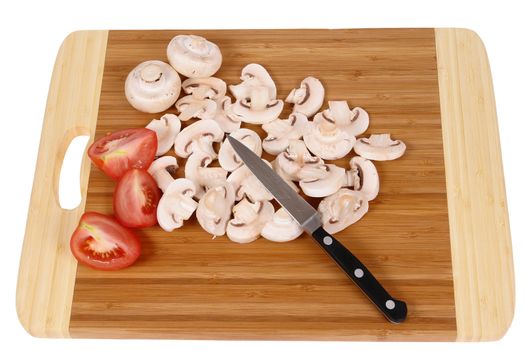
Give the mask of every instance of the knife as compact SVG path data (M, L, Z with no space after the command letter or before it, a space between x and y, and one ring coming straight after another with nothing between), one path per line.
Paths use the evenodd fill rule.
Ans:
M321 217L318 211L307 202L298 194L258 156L236 139L228 135L227 137L231 145L237 154L257 178L298 223L341 268L346 274L361 290L388 320L393 323L401 323L407 318L407 306L404 301L393 298L358 258L351 253L346 247L323 229Z

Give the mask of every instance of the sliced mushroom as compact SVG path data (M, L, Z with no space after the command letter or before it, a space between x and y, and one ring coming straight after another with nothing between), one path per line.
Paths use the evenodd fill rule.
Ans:
M176 172L178 168L178 164L176 158L172 156L163 156L153 161L148 170L148 171L156 181L158 187L165 193L167 189L176 178Z
M186 121L192 118L197 118L205 120L209 119L213 119L216 113L217 109L217 102L213 100L209 99L198 99L191 95L187 95L178 100L175 104L175 106L180 113L178 117L181 121Z
M197 209L198 203L192 198L195 193L195 186L191 180L184 178L180 178L175 180L165 189L164 193L159 202L157 210L157 219L159 224L163 230L170 232L182 226L184 221L189 219L195 210Z
M307 77L301 82L300 87L292 90L286 99L285 102L294 104L293 112L298 112L310 117L316 113L322 106L325 92L322 83L316 78L310 76Z
M237 154L233 149L228 139L226 139L222 144L218 155L218 159L220 164L222 168L230 172L231 172L238 168L244 164ZM258 134L252 130L243 128L235 131L229 135L241 142L256 154L260 157L262 154L261 140Z
M213 159L209 154L202 152L194 152L187 160L185 166L185 177L193 181L196 187L195 197L199 199L202 197L207 189L214 187L218 184L226 181L227 171L220 167L208 167Z
M241 121L237 117L231 110L232 105L230 97L226 96L217 101L217 110L213 119L216 121L225 133L231 133L239 129L241 125Z
M217 156L213 148L213 142L221 142L224 137L224 133L216 121L212 120L200 120L186 127L176 136L174 149L177 155L184 158L189 157L193 152L200 151L209 154L214 160Z
M289 179L292 181L301 181L297 173L305 166L317 166L325 163L321 158L311 155L305 144L302 140L291 140L289 145L286 150L278 155L275 160L276 166L276 170L283 173L281 176Z
M243 165L228 175L227 181L232 184L235 194L236 200L240 200L246 195L252 202L273 200L273 197L267 189L245 165ZM264 161L271 167L270 163L265 160Z
M337 126L326 111L317 114L322 116L321 118L316 117L313 122L309 122L308 128L303 137L305 144L310 151L321 158L329 160L333 160L341 158L350 152L356 140L354 136L347 133Z
M231 184L227 182L224 182L208 190L199 201L196 213L197 220L203 229L214 236L223 236L226 232L226 227L231 215L232 207L235 200L234 190Z
M158 144L157 149L156 156L161 156L168 152L174 144L176 136L177 136L181 129L181 123L177 116L173 114L165 114L158 120L154 119L145 127L156 132Z
M262 201L250 202L247 198L243 198L238 204L234 206L232 211L234 218L229 221L227 227L226 232L229 239L238 243L248 243L256 240L259 236L264 225L270 220L271 220L274 213L273 205L267 201Z
M318 208L322 217L323 227L328 233L333 234L339 232L361 219L368 210L368 202L360 192L358 192L343 188L332 195L327 197L321 201Z
M359 155L367 159L381 161L393 160L402 156L406 149L406 145L400 140L392 140L389 134L373 134L368 138L361 138L356 142L354 150Z
M263 130L267 132L268 136L263 141L263 147L266 152L273 155L276 155L286 150L290 143L290 140L298 140L303 136L308 124L307 116L299 112L294 112L286 119L277 119L267 124L262 125Z
M178 73L190 78L203 78L213 76L218 70L222 63L222 55L218 46L202 37L194 35L176 35L170 42L167 48L167 55L169 62Z
M360 107L350 108L347 101L328 101L329 108L326 112L330 119L334 121L336 125L344 131L351 135L357 136L365 132L369 125L369 116L367 112ZM314 121L319 121L323 116L319 113L314 119Z
M240 78L242 82L237 85L230 85L229 88L235 98L239 100L252 97L253 88L265 87L262 91L267 90L268 101L271 100L276 99L277 94L275 84L268 72L264 67L259 64L251 63L244 67L242 70Z
M142 112L149 113L156 113L165 111L174 104L180 94L181 86L181 81L179 76L175 70L169 65L161 61L153 60L140 63L128 75L125 82L125 95L129 103L136 109Z
M298 172L297 176L301 179L299 185L305 194L310 197L323 197L328 196L334 193L347 183L347 182L345 169L332 164L323 164L316 166L305 166Z
M244 98L236 101L232 106L232 111L240 121L251 124L266 124L278 118L284 106L283 100L270 99L265 105L257 105L253 103L251 98Z
M182 82L182 87L185 92L190 95L194 95L194 98L202 100L207 99L211 99L216 101L224 97L227 89L226 84L223 80L215 77L209 77L207 78L189 78Z
M275 158L271 163L272 165L273 170L296 192L299 193L300 191L299 187L295 184L289 176L285 173L283 171L280 167L279 164Z
M302 234L303 230L300 225L296 222L284 208L279 208L273 215L271 221L267 222L261 231L261 235L265 238L271 241L278 242L285 242L294 240Z
M380 185L379 178L376 168L372 161L366 159L358 156L355 156L350 161L350 165L351 169L348 173L349 177L349 186L353 188L353 190L362 193L366 200L370 201L376 198L378 194Z

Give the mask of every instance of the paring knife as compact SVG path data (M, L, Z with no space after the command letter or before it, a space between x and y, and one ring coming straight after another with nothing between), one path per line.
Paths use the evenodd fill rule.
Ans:
M290 186L254 153L235 138L228 136L230 144L244 163L275 198L303 228L325 251L342 269L346 274L376 306L388 320L394 323L399 323L405 321L407 314L407 307L405 302L394 298L387 292L367 268L341 243L323 229L320 213L294 191Z

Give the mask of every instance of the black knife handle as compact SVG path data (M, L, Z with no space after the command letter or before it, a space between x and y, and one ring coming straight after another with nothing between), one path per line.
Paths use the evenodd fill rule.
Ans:
M356 257L342 244L321 227L312 233L312 236L325 251L344 271L347 275L378 308L391 323L401 323L406 319L407 313L407 307L405 302L394 298L388 293L361 261Z

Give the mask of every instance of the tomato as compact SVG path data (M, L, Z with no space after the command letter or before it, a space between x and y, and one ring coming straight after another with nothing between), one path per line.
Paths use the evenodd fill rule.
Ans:
M113 207L115 216L120 223L127 227L148 227L157 224L157 208L161 195L161 193L153 177L147 171L140 169L131 169L126 172L118 182L113 195Z
M135 262L140 255L141 247L139 239L137 235L128 229L122 226L112 217L102 214L94 212L85 212L81 218L78 226L71 237L70 244L70 248L77 261L92 268L100 270L117 270L129 266Z
M157 147L157 137L154 131L144 128L139 128L135 129L127 129L111 133L95 141L88 149L88 155L95 165L107 175L114 179L118 179L128 170L132 168L147 169L155 158Z

